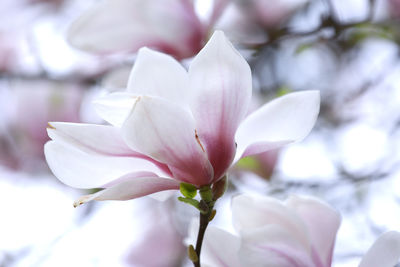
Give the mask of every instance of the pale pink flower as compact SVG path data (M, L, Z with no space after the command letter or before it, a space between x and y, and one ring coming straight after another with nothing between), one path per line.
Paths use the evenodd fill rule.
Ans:
M205 33L205 29L195 13L192 0L166 0L162 2L155 0L106 0L98 3L81 15L71 26L68 33L68 40L74 46L80 49L93 52L104 53L120 52L124 51L135 52L142 46L148 46L175 56L177 58L182 58L189 57L197 53L202 47Z
M215 227L209 227L206 232L201 256L202 266L215 267L242 267L246 266L269 267L275 266L284 267L328 267L332 265L332 256L337 232L341 219L339 213L326 204L315 198L296 196L292 196L283 202L269 197L257 197L249 195L241 195L234 198L232 203L233 223L238 234L236 235ZM400 233L394 232L388 232L380 237L366 254L362 260L360 267L391 267L395 265L400 256ZM191 231L192 235L196 231Z
M15 168L23 168L32 170L38 167L38 162L43 162L44 158L43 150L43 146L49 139L45 129L49 120L62 120L72 122L79 122L80 107L84 92L81 86L74 84L67 84L42 80L37 80L21 81L17 80L9 83L7 87L0 90L0 103L2 108L4 128L3 133L0 133L0 142L4 137L5 148L0 150L0 165L4 162L9 166Z
M240 195L232 199L232 212L233 224L239 235L234 235L212 226L206 232L202 255L203 265L216 267L223 266L237 267L242 266L251 266L310 267L325 267L330 266L337 231L340 224L340 215L326 204L316 199L296 196L292 196L284 202L268 197L257 197L249 195ZM223 251L218 251L223 244Z
M141 213L140 220L143 225L139 225L140 229L140 235L135 237L135 241L127 258L128 266L157 267L176 267L186 255L186 248L183 243L183 235L177 231L178 224L175 219L173 209L174 211L173 201L168 201L162 202L154 200L146 204L146 209Z
M199 186L212 184L222 178L233 164L242 157L264 152L304 138L313 127L319 111L319 91L308 91L290 94L272 101L246 117L251 96L252 88L251 72L248 64L221 32L217 31L191 63L188 72L170 56L144 48L139 51L138 57L130 76L126 92L114 93L96 102L97 112L112 125L101 125L58 123L51 123L48 133L53 140L45 145L45 152L48 163L54 174L63 182L73 187L82 188L107 188L101 192L79 199L78 204L95 199L99 200L112 199L126 200L165 190L178 189L181 181Z

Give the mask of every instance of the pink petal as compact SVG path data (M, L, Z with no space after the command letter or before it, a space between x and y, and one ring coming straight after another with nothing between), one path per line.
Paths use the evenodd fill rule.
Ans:
M75 207L90 201L95 200L101 201L102 200L128 200L148 195L154 193L166 190L174 190L179 189L179 182L171 179L156 177L134 177L130 179L127 178L124 182L118 183L108 188L98 192L94 194L83 196L73 203Z
M107 156L86 150L82 150L77 147L61 142L51 141L45 144L44 150L47 162L54 175L62 182L72 187L81 188L96 188L101 187L127 174L134 172L149 172L158 175L166 175L155 164L145 159L140 158Z
M125 140L128 145L135 150L147 155L156 160L168 165L175 178L187 182L197 185L202 185L209 184L213 177L213 171L201 144L196 135L196 131L193 118L187 110L164 99L152 97L141 96L131 114L126 121L122 128L122 133Z
M156 96L170 100L181 105L187 105L189 89L188 88L188 74L181 64L176 61L175 59L168 55L145 48L141 48L139 52L133 68L130 75L128 85L127 91L136 95L141 95Z
M320 260L322 260L324 266L330 266L332 259L332 255L337 232L340 225L341 219L340 214L326 204L314 198L308 198L304 197L292 196L286 202L288 207L292 208L302 219L307 226L312 245Z
M203 36L203 29L199 21L194 12L192 4L189 0L166 0L161 4L156 0L104 0L96 4L73 23L68 32L68 40L74 46L80 49L100 53L106 53L124 51L135 51L143 46L148 46L156 48L180 58L191 56L199 50Z
M246 114L251 96L252 85L251 72L249 66L242 56L237 52L221 31L216 31L206 45L194 59L190 66L189 71L190 88L193 92L192 110L195 118L199 137L205 147L211 162L214 168L215 179L220 178L226 171L233 159L235 152L235 146L234 135L239 124Z
M380 236L375 242L362 259L361 263L360 263L359 267L391 267L395 266L398 262L400 257L400 232L390 231Z
M317 118L319 112L320 98L318 91L306 91L302 92L292 93L276 99L266 104L247 117L241 124L236 132L237 152L235 161L243 157L263 152L271 149L275 149L281 146L292 142L299 141L306 137L313 127Z

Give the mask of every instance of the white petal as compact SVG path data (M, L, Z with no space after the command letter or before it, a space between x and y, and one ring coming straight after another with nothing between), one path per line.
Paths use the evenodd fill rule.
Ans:
M282 267L305 266L321 266L313 263L310 251L295 239L289 230L277 224L273 225L268 225L253 229L244 229L241 234L241 246L239 251L239 255L242 266L257 266L264 267L277 266Z
M112 126L77 123L51 122L47 130L50 138L55 141L60 142L66 142L67 144L76 146L83 150L88 149L95 152L107 155L121 156L128 155L140 155L128 147L124 142L121 136L118 128Z
M162 5L156 0L104 0L96 4L73 23L68 32L68 41L74 46L83 50L101 53L105 53L123 51L135 51L141 47L146 46L151 46L170 53L179 58L190 56L198 50L203 36L203 31L202 26L194 12L193 7L189 0L165 0Z
M130 93L116 92L118 93L112 93L103 97L96 99L93 103L95 109L98 115L106 121L115 126L120 127L124 122L130 113L137 100L137 96Z
M209 225L205 233L201 253L201 266L220 267L240 267L239 259L237 255L239 250L240 242L240 238L230 233L216 227L212 225ZM199 227L199 223L197 219L193 218L189 225L188 234L185 239L184 242L187 246L191 244L194 246L196 243L198 232Z
M239 124L244 117L247 111L251 96L252 84L250 67L241 55L234 48L221 31L216 31L206 45L194 59L190 66L189 71L190 88L193 92L192 107L193 114L195 118L199 136L205 145L208 154L215 171L215 178L219 178L226 171L233 159L235 152L234 135Z
M252 229L255 229L269 225L278 225L284 229L305 248L311 251L311 246L306 226L300 217L292 210L287 207L281 202L273 198L247 195L240 195L233 198L232 203L232 212L233 224L238 231L248 231Z
M301 140L306 137L313 127L319 113L320 99L319 91L306 91L302 92L292 93L276 99L268 103L247 117L240 125L236 133L237 148L236 161L242 157L267 151L267 150L276 148L284 144Z
M96 188L101 187L127 174L134 172L150 172L159 175L165 174L151 162L145 159L129 157L118 157L106 156L95 153L90 153L80 150L76 147L53 141L51 141L45 144L44 150L47 162L54 175L62 182L72 187L81 188Z
M212 168L209 162L200 142L196 137L196 132L193 119L188 111L170 102L160 98L143 96L139 98L131 114L123 125L122 130L123 137L127 144L135 150L151 157L163 163L168 164L175 178L197 185L204 185L210 183L212 176Z
M156 177L134 177L121 182L114 185L108 188L93 194L89 195L83 196L73 203L75 207L90 201L95 200L101 201L102 200L128 200L140 197L154 193L166 190L174 190L179 189L179 182L171 179Z
M340 214L335 210L326 204L314 198L305 197L291 196L286 202L288 207L292 208L302 219L309 229L309 235L313 246L319 257L323 262L324 266L329 266L332 261L332 255L337 232L340 225L341 219Z
M362 260L359 267L377 267L375 266L384 267L392 267L398 263L400 256L400 232L390 231L380 236L375 242L365 255Z
M168 55L145 48L140 49L136 60L130 75L127 89L128 91L137 95L143 95L156 96L167 99L173 102L183 105L187 105L189 89L188 91L188 75L185 69L175 59Z
M238 237L231 234L221 229L209 225L205 233L204 241L201 254L201 263L207 265L215 267L241 267L239 260L238 255L240 243L240 239Z

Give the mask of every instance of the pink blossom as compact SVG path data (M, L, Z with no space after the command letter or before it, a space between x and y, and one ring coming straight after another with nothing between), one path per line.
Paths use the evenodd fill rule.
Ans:
M232 203L233 223L239 235L232 234L215 227L209 227L205 235L201 260L204 266L223 267L259 266L300 267L329 267L332 263L332 255L337 231L341 221L339 213L326 204L315 198L297 196L293 196L282 202L269 197L258 197L247 195L241 195L234 198ZM380 237L362 259L360 267L391 267L396 264L400 256L400 233L394 232L388 232Z
M221 179L232 165L243 157L260 153L303 139L313 127L319 111L319 91L308 91L289 94L270 102L246 117L252 90L251 72L248 64L221 32L217 30L206 45L192 61L188 71L170 56L144 48L140 50L128 82L127 91L115 93L98 100L95 104L97 111L110 125L73 124L69 123L51 123L48 133L52 140L45 145L46 160L54 174L65 184L79 188L104 188L106 189L78 200L77 205L94 199L99 200L113 199L126 200L165 190L178 189L181 181L198 186L209 185Z
M205 242L203 246L202 259L204 266L228 266L232 267L247 266L314 267L325 267L330 266L337 231L340 224L340 215L326 204L316 199L294 196L283 202L267 197L257 197L249 195L239 195L232 200L232 212L233 224L239 235L234 235L214 227L209 228L205 238ZM224 252L218 253L217 249L224 242Z
M162 4L157 0L106 0L98 3L86 12L73 23L69 30L68 37L69 42L74 46L80 49L93 52L103 53L122 52L120 51L136 52L141 46L148 46L175 56L177 58L182 58L189 57L197 53L200 49L204 41L205 30L203 26L195 13L192 0L166 0Z

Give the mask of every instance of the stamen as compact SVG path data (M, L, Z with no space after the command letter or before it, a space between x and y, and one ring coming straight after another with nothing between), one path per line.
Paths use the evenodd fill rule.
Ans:
M205 150L202 144L201 143L201 142L197 133L197 131L195 128L195 136L196 140L200 146L203 152L205 152Z

